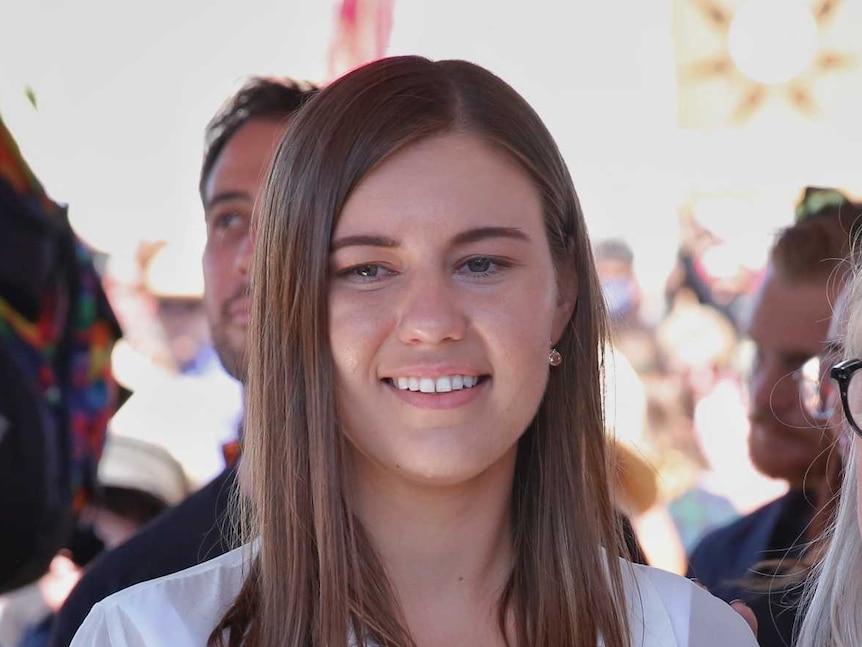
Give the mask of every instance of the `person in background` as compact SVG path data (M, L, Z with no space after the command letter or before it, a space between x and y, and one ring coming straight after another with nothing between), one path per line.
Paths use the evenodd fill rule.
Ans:
M654 331L644 320L641 313L641 289L635 270L634 255L629 245L622 239L611 238L598 241L593 247L596 262L596 266L609 314L613 346L624 355L640 376L658 370L660 362Z
M713 308L728 320L739 331L749 314L751 296L760 280L762 271L745 266L738 250L734 250L728 238L731 234L723 224L715 221L697 208L685 207L680 214L680 243L676 264L669 276L665 288L665 295L670 309L680 292L691 293L699 303Z
M830 496L826 475L833 439L826 426L805 407L804 365L824 352L833 307L847 276L845 257L849 253L851 225L862 212L860 206L844 200L801 212L799 220L780 234L771 252L765 279L757 294L748 331L756 347L750 382L750 428L748 442L752 463L765 475L788 483L786 495L707 535L691 553L689 575L698 578L712 592L725 600L742 599L748 602L758 617L760 642L764 646L789 644L793 617L785 588L772 570L760 575L759 564L773 560L780 562L782 572L793 571L808 545L819 535L829 519L824 505ZM782 611L792 622L777 621Z
M619 238L599 240L593 247L596 265L602 289L607 305L609 317L613 327L624 329L640 325L640 288L634 270L634 255L628 244Z
M638 561L679 573L684 571L684 553L676 542L666 536L667 516L664 506L657 506L658 484L653 462L654 456L646 440L646 395L642 374L656 370L657 358L654 332L642 319L640 311L640 288L634 269L634 255L628 244L622 239L610 238L597 241L593 246L596 268L609 316L611 343L605 354L605 382L604 395L605 423L615 448L615 487L623 496L616 499L626 522L632 524L631 532L638 542L636 554L643 556Z
M255 77L249 80L218 112L207 127L200 185L207 230L207 243L203 260L205 309L213 342L222 364L231 375L242 381L245 375L245 352L248 316L248 270L251 257L250 228L253 208L273 152L292 116L315 91L313 86L288 79ZM143 581L178 571L226 552L231 542L226 516L227 504L235 483L234 467L239 455L239 444L231 443L223 448L227 467L219 476L181 504L156 520L120 548L102 555L85 574L62 608L56 620L50 643L53 647L66 647L93 605L114 592Z
M707 531L726 524L739 516L732 498L737 483L747 484L751 477L758 478L752 467L739 460L741 452L745 452L748 427L741 381L734 365L737 343L736 331L725 317L714 308L696 301L691 294L681 290L677 295L672 309L657 327L656 336L667 366L666 384L678 383L680 403L687 409L683 418L686 422L676 430L687 432L674 443L689 460L689 478L681 478L687 486L675 492L669 508L686 550L690 552ZM685 468L676 477L685 477Z

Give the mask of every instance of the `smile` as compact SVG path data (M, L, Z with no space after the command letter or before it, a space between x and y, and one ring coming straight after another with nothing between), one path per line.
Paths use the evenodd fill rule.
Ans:
M473 388L486 378L483 376L454 374L441 376L434 378L429 377L407 376L385 379L389 384L401 391L411 391L431 394L438 393L446 393Z

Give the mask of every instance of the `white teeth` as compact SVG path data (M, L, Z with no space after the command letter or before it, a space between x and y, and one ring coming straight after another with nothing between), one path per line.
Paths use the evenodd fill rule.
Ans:
M436 378L422 377L400 377L391 379L392 384L400 390L418 391L424 393L446 393L474 387L479 383L479 376L459 375L449 375Z

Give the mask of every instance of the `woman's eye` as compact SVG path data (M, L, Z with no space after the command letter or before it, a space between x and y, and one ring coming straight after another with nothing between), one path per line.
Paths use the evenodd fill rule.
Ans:
M492 263L491 259L484 257L479 257L477 258L473 258L466 262L466 266L469 271L475 273L486 273L491 269Z
M483 279L495 276L507 269L513 266L513 262L502 258L496 257L475 256L464 261L458 266L457 273L468 279Z
M352 268L352 273L357 276L364 278L373 278L377 277L379 270L379 266L372 264L368 264L366 265L362 265Z
M351 266L341 270L337 271L337 276L352 282L361 284L364 283L375 283L390 276L393 272L382 265L377 263L366 263Z

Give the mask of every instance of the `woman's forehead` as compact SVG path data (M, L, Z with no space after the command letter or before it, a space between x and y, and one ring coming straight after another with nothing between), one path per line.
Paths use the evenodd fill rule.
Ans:
M531 179L511 157L474 135L459 133L447 133L417 142L392 155L365 177L351 194L340 215L336 228L336 235L351 235L369 227L379 227L391 230L404 230L405 236L413 228L424 224L432 229L499 225L529 229L542 224L540 197Z

